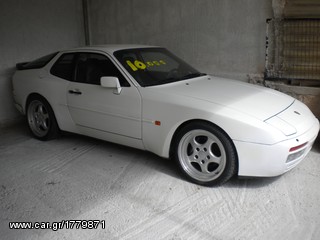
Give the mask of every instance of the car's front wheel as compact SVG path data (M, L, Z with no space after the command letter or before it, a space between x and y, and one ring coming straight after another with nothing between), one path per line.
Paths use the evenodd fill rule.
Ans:
M210 186L215 185L219 185L229 180L237 171L237 156L235 148L230 138L219 128L206 122L197 122L185 126L179 131L174 141L174 149L173 156L183 174L190 180L198 184Z
M47 140L55 138L59 135L59 128L57 123L52 109L48 102L44 99L40 97L33 97L28 101L27 110L27 116L28 126L35 138L42 140Z

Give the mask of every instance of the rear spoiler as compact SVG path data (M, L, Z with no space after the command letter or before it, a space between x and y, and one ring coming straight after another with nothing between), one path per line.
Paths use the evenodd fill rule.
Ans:
M16 69L18 70L22 70L26 69L25 66L25 65L29 63L30 62L21 62L16 64Z
M19 70L33 69L37 69L42 68L52 60L59 52L55 52L48 55L42 57L30 62L21 62L16 64L16 69Z

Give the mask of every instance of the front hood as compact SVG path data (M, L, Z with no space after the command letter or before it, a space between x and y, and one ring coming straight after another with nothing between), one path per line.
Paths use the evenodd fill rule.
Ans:
M265 121L268 125L269 124L283 132L286 136L289 136L294 134L298 132L299 133L303 133L309 130L311 126L313 126L317 120L316 120L314 116L307 106L306 106L302 103L298 101L295 101L291 106L277 115L272 117Z
M160 86L154 87L154 90L162 91L167 94L178 95L194 99L202 100L227 107L251 116L263 121L278 114L291 105L295 101L292 97L270 89L242 82L210 76L205 76L197 78Z

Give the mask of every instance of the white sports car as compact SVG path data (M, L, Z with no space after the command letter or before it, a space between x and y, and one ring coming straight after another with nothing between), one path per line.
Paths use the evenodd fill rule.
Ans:
M222 184L236 174L240 176L277 176L291 169L305 158L319 132L319 122L304 104L282 93L269 89L237 81L219 78L201 73L165 49L158 47L131 45L107 45L73 49L54 53L31 62L17 64L17 70L13 77L13 91L16 108L26 116L29 127L34 137L43 140L51 139L57 136L61 130L85 135L133 147L150 151L162 157L175 159L182 173L190 180L198 184L209 185Z

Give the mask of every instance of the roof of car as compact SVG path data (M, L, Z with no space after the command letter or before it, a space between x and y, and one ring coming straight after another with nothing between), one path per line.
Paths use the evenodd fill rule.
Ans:
M156 46L145 45L131 44L110 44L106 45L94 45L81 47L65 50L68 51L84 51L91 50L102 51L110 53L112 53L119 50L130 49L139 48L143 48L158 47Z

